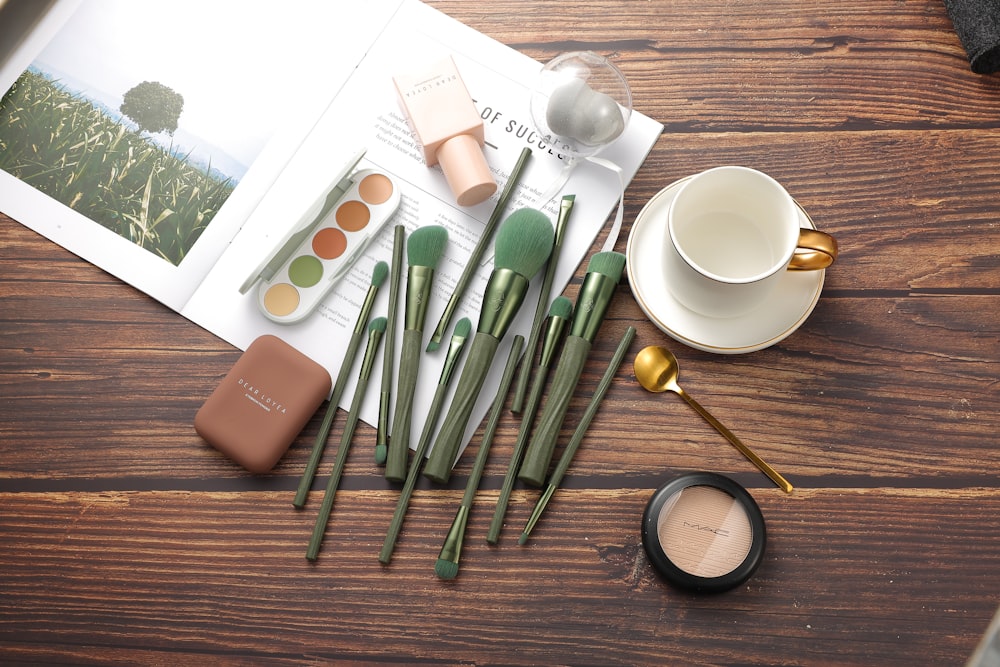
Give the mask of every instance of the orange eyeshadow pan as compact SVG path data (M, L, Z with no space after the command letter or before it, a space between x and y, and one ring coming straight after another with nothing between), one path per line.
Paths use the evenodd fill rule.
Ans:
M370 211L366 205L359 201L348 201L341 205L337 210L335 214L336 222L343 230L351 232L357 232L364 228L369 223L370 217Z

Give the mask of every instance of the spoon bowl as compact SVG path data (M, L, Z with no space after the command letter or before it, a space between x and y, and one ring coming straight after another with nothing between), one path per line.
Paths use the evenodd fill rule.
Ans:
M727 428L684 391L677 382L679 374L679 365L674 355L664 346L648 346L640 351L635 358L633 366L636 379L645 390L655 393L671 391L680 396L749 460L763 472L778 486L788 494L794 488L787 480L744 444Z

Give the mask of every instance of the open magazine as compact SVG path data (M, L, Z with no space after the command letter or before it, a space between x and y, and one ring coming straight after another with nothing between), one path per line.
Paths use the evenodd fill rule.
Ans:
M319 3L285 6L241 0L215 2L86 0L57 4L0 70L0 85L7 93L0 107L0 210L132 285L242 350L263 333L280 337L337 375L376 261L391 262L394 226L445 225L450 239L437 271L424 331L428 337L498 200L496 196L471 208L458 207L439 167L427 168L398 103L392 77L419 63L452 56L485 123L487 160L501 190L523 149L532 150L504 216L525 205L542 209L554 222L560 193L577 195L552 294L565 288L619 201L620 176L596 163L580 161L555 197L542 201L562 175L567 160L546 145L532 125L528 98L543 65L415 0L374 0L363 4ZM374 169L389 175L403 194L399 208L316 312L298 324L280 325L263 316L253 290L242 295L240 288L283 239L353 154L363 156L356 169ZM634 111L624 133L600 155L620 168L627 185L662 131L660 124ZM421 362L412 432L420 433L445 354L442 349ZM468 316L475 327L491 262L479 267L451 323ZM538 293L535 284L496 357L503 360L515 334L528 335ZM485 384L465 438L467 442L487 410L500 379L501 361ZM377 420L378 392L371 391L360 416L371 425ZM372 316L386 315L389 289L381 289ZM341 402L347 408L353 396L353 378ZM47 164L29 152L48 149ZM393 343L398 358L402 332ZM382 377L379 360L371 377Z

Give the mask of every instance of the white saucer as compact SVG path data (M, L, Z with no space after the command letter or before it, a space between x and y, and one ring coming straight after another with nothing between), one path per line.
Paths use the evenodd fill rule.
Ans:
M803 271L787 271L764 305L751 313L731 318L714 318L694 312L676 301L667 286L661 265L665 223L668 207L679 187L687 179L681 179L669 185L659 192L643 207L632 226L627 245L627 271L633 294L643 312L655 325L676 340L699 350L725 354L747 353L766 348L782 340L797 330L812 312L820 296L825 278L825 270ZM799 206L800 226L816 228L807 213Z

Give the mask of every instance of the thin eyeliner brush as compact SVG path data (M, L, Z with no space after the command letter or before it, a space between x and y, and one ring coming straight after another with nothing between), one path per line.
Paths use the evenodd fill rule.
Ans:
M471 321L467 318L462 318L456 325L434 394L431 406L420 437L415 454L411 461L403 487L382 548L379 554L379 561L385 564L389 563L404 520L408 505L416 484L422 465L447 394L449 384L471 330Z
M514 339L496 396L493 403L482 441L469 476L459 509L443 545L435 566L435 573L442 579L453 579L458 573L460 556L468 519L483 472L488 459L489 453L513 377L518 365L524 344L524 336L517 335Z
M572 460L601 404L635 336L636 328L629 326L619 343L617 348L571 439L567 445L548 483L547 487L539 499L519 539L519 544L524 544L562 480L570 465Z
M360 410L366 391L378 347L386 327L386 318L380 317L373 320L369 328L368 342L352 403L339 446L336 461L324 495L307 551L306 558L311 561L316 560L326 529L336 493L345 466L348 453L360 414Z
M293 504L297 509L304 506L326 444L329 433L358 350L378 291L388 275L388 264L380 260L374 267L371 283L364 300L351 336L325 413L305 470L299 484Z
M383 364L376 438L375 459L377 464L384 465L387 456L390 431L389 418L394 361L394 347L398 322L399 291L406 234L405 225L397 224L394 229L394 236L392 260L390 271L390 286L387 322L386 341L383 351Z

